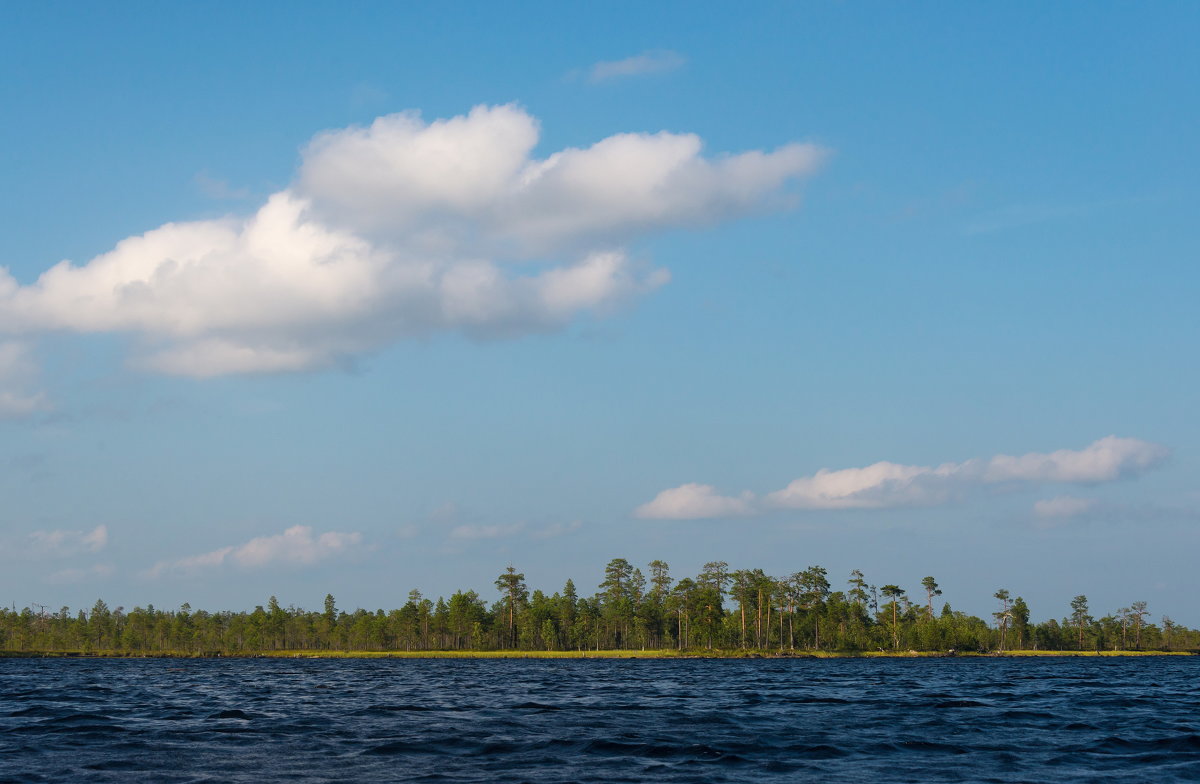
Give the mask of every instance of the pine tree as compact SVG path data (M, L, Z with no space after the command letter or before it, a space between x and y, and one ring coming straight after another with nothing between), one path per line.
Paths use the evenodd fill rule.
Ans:
M527 587L524 581L525 577L523 573L516 572L515 568L510 564L506 569L495 581L496 588L507 598L509 635L508 642L510 646L515 645L516 637L515 615L518 602L524 604L528 596Z
M1078 648L1082 651L1083 645L1084 625L1090 623L1092 619L1088 612L1088 601L1086 595L1078 595L1072 600L1070 605L1072 610L1071 619L1078 629Z
M926 590L927 596L927 616L931 621L933 618L933 601L934 597L943 595L935 579L931 576L926 576L922 581L922 587Z
M1011 617L1009 610L1009 600L1010 594L1008 590L1001 588L993 596L1002 602L1001 610L997 613L993 613L993 617L997 620L997 624L1000 629L1000 651L1005 650L1006 636L1009 621Z
M898 634L898 623L897 614L899 597L903 596L903 589L896 585L892 584L888 584L881 587L880 591L886 596L891 598L892 616L893 646L894 650L899 647Z

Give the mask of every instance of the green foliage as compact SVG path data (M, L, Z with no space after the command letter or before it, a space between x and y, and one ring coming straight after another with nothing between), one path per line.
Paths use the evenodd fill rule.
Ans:
M1074 649L1083 654L1147 650L1200 650L1200 633L1164 617L1155 625L1145 602L1138 601L1096 620L1091 616L1086 595L1073 598L1068 617L1033 624L1027 602L1003 589L994 593L999 605L993 623L953 610L947 602L936 616L931 601L943 592L931 576L921 580L925 601L914 605L896 583L872 587L859 570L851 572L846 591L833 591L825 569L815 565L778 580L757 569L730 569L724 561L708 562L700 575L672 580L667 563L653 560L648 566L649 581L628 560L616 558L608 564L598 594L581 598L570 579L559 593L529 592L523 575L510 565L495 581L500 599L490 606L476 591L460 591L432 602L414 588L403 606L390 610L338 610L333 595L327 595L321 612L282 606L275 596L248 612L208 612L183 605L177 610L111 608L101 599L89 610L0 609L0 652L63 652L101 654L186 655L360 652L373 655L502 651L519 656L537 650L566 655L674 650L678 653L791 652L824 655L891 651L980 653L1010 649L1037 652Z

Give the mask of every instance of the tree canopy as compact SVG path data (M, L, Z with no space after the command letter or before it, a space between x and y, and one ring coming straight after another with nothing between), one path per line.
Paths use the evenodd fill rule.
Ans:
M1065 606L1063 619L1032 623L1027 601L1003 588L993 594L999 605L992 622L951 609L948 601L936 616L932 599L944 593L932 575L921 579L917 603L897 584L871 585L861 571L853 570L838 591L823 567L813 566L776 578L757 568L731 569L725 561L708 562L698 576L674 579L665 560L648 563L649 580L626 558L609 561L594 596L580 596L572 579L558 591L529 590L523 574L510 564L494 581L496 593L489 598L467 589L431 601L414 588L399 608L340 610L332 594L327 594L320 612L282 605L274 595L251 611L208 612L183 605L178 610L160 610L151 605L126 610L98 600L90 610L0 609L0 651L92 651L230 653L278 650L561 650L626 649L842 651L885 650L943 651L1164 649L1189 650L1200 648L1200 633L1164 617L1156 625L1144 600L1096 619L1091 614L1087 597L1079 594Z

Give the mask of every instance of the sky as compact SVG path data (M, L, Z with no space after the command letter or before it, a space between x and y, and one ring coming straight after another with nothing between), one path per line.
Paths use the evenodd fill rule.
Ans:
M0 187L0 599L6 604L251 608L270 597L311 609L332 592L342 607L398 607L415 586L431 597L471 588L492 600L495 576L511 563L547 593L571 578L589 594L610 558L668 561L679 578L715 559L782 577L819 563L838 589L852 568L918 595L921 577L935 575L953 608L990 614L999 587L1026 598L1035 618L1063 617L1078 593L1101 615L1138 600L1184 624L1200 626L1200 456L1197 241L1200 7L1186 3L995 4L757 3L698 8L694 3L525 4L124 4L117 9L48 2L0 7Z

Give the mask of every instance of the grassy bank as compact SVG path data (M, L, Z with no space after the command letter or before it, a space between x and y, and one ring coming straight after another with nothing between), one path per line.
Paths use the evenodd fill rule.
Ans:
M684 650L662 650L519 651L515 650L480 651L349 651L327 650L279 650L231 653L176 651L139 652L115 650L85 651L0 651L0 658L275 658L338 659L690 659L703 658L707 659L868 658L944 658L1101 657L1189 656L1199 653L1195 651L1058 651L1024 650L996 652L846 651L817 651L795 652L730 650Z

